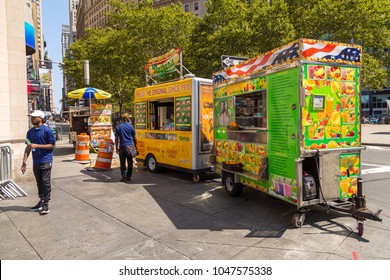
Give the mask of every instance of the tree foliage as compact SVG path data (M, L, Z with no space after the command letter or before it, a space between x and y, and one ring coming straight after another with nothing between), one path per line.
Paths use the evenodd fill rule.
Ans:
M112 1L113 9L110 22L104 29L88 30L85 38L78 40L70 46L70 51L64 61L64 70L75 88L84 87L83 76L83 61L88 59L90 67L90 85L107 91L112 94L112 102L121 112L123 107L132 108L134 88L145 86L145 79L144 66L149 58L162 54L174 47L180 47L185 51L189 44L189 39L196 20L192 15L183 11L180 5L173 5L160 9L154 9L150 0L136 5L123 3L119 1Z
M363 87L371 89L381 89L383 86L390 87L389 76L386 72L386 68L390 68L389 60L390 38L390 1L386 0L345 0L341 1L333 0L285 0L288 4L291 17L298 37L329 40L334 41L357 44L363 46Z
M132 109L133 92L136 87L144 86L144 66L149 58L165 53L170 49L179 47L183 50L184 65L197 76L211 78L212 73L221 70L221 55L252 57L266 52L284 44L300 38L321 39L363 45L363 87L377 90L389 85L390 53L390 1L384 0L210 0L206 2L208 12L203 20L183 11L181 3L158 9L153 8L153 1L149 0L143 1L139 4L130 4L117 0L112 0L113 11L110 16L110 23L103 29L89 30L86 37L71 45L70 52L64 60L64 69L68 79L77 87L83 87L83 60L90 60L91 85L113 93L113 103Z
M268 1L260 0L245 1L233 0L209 0L206 4L208 12L204 18L198 25L192 37L190 54L192 65L196 70L196 74L211 78L212 73L221 69L221 55L225 55L247 57L252 57L270 50L295 39L295 31L287 15L288 7L283 0L274 0L271 5Z

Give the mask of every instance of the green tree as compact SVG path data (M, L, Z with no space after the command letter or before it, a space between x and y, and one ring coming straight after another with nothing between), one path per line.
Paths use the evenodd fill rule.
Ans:
M149 58L162 54L172 48L181 48L183 52L184 65L197 76L208 78L221 69L221 55L252 57L256 56L299 38L311 38L363 45L363 88L380 89L384 86L389 86L389 73L385 71L390 69L390 1L384 0L346 0L208 0L206 4L208 12L203 19L195 17L191 14L183 11L181 4L172 5L159 9L153 8L153 1L147 0L137 4L122 3L118 0L114 0L110 2L114 7L109 25L104 30L90 30L85 38L72 45L70 53L65 60L64 68L69 80L79 87L83 85L83 59L90 59L91 85L111 91L114 100L120 108L132 106L134 88L144 85L144 66Z
M213 0L206 1L207 13L203 20L199 21L197 26L191 38L190 59L190 66L198 76L208 78L212 77L212 73L221 69L221 55L245 56L251 44L250 39L251 31L248 18L248 5L245 1Z
M346 0L342 1L334 0L285 0L288 3L291 20L297 33L297 38L305 38L322 39L347 43L353 43L363 46L363 87L371 89L380 89L384 86L390 86L388 72L386 75L386 68L390 67L389 63L390 35L390 1L386 0Z
M144 66L149 58L162 54L173 48L181 47L184 53L188 47L190 40L190 35L195 25L196 18L190 14L183 11L180 5L173 5L159 9L154 9L151 1L145 1L140 4L130 4L119 1L112 1L113 11L110 16L111 20L104 29L88 30L86 37L72 44L64 62L64 70L68 77L75 87L83 87L83 60L88 59L90 64L90 85L107 91L112 94L112 103L118 107L120 112L124 108L133 109L134 89L145 85L145 79Z
M181 4L171 5L158 9L153 8L153 1L144 1L139 4L127 4L120 1L113 1L114 8L114 12L111 16L110 26L117 29L126 30L126 36L133 39L138 51L129 53L129 54L137 64L137 68L143 72L143 68L147 61L151 58L165 53L172 48L181 48L184 55L184 61L190 44L190 38L196 23L199 20L191 14L183 11Z
M284 0L274 0L270 1L258 0L251 1L250 14L251 26L252 34L251 38L252 44L251 54L254 56L264 53L287 43L294 41L296 38L296 33L295 28L288 13L288 7Z
M89 59L90 77L90 86L102 89L112 94L111 102L119 107L120 112L124 104L132 105L129 97L129 93L140 84L139 76L135 75L129 70L132 65L131 60L127 58L125 54L128 50L129 44L124 44L123 38L125 34L122 30L117 30L108 28L106 29L88 30L86 38L76 41L70 48L70 55L65 58L64 65L64 69L67 76L70 77L75 87L84 87L83 62L85 59Z
M221 70L221 55L225 55L249 57L254 57L290 41L293 41L295 37L295 31L288 16L288 7L283 0L266 1L262 0L243 1L241 0L209 0L206 4L208 12L204 18L197 26L192 36L191 47L191 66L195 69L196 73L205 77L211 77L212 73Z

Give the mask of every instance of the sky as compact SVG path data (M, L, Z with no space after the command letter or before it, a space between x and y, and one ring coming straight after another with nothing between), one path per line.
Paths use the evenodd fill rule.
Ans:
M63 85L62 72L58 64L54 63L55 62L62 62L62 56L61 33L63 24L69 25L69 0L41 0L42 8L42 25L44 38L46 42L46 50L53 61L53 88L55 105L54 103L55 110L58 114L60 112L62 105L60 101L62 97L62 89Z

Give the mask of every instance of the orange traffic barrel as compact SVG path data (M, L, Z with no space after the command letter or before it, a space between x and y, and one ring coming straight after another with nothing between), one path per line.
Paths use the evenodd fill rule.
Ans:
M105 140L107 141L101 141L98 152L97 157L95 164L95 168L102 169L110 169L111 167L112 158L113 154L114 142L110 139Z
M80 161L89 161L89 157L90 141L90 136L85 133L80 133L82 134L78 135L77 134L76 141L75 160Z

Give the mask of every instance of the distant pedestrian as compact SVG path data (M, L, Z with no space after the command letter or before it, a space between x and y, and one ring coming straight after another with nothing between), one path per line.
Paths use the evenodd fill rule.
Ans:
M116 150L119 155L120 160L121 180L122 182L126 182L131 180L132 173L133 169L133 158L137 155L136 144L136 133L134 128L131 123L131 117L127 112L121 115L122 123L116 127L115 132L115 144ZM126 169L126 161L127 163L127 172Z
M21 168L23 175L26 171L27 167L27 160L32 150L33 166L33 170L38 189L39 203L31 208L31 211L40 212L41 216L49 213L49 209L48 205L51 197L51 172L53 160L53 150L55 147L56 139L50 127L43 125L44 115L43 111L36 110L29 115L31 118L32 128L28 130L26 138L26 149L25 147L23 162Z

